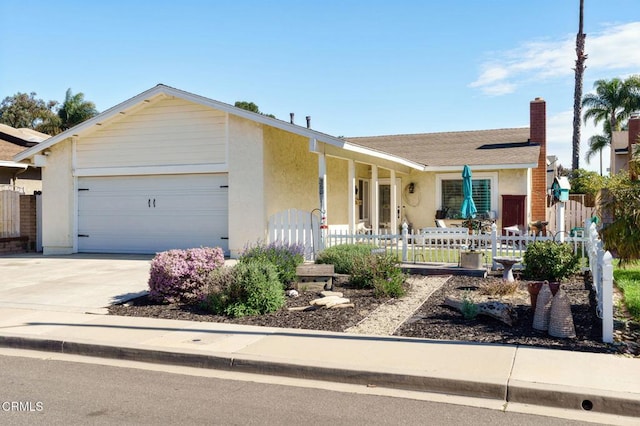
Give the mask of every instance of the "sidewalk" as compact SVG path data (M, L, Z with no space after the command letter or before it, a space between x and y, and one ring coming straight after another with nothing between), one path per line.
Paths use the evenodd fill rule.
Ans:
M505 401L511 404L527 404L640 418L640 364L639 360L610 355L517 347L350 334L184 321L5 308L0 313L0 347L41 350L91 356L272 375L482 398Z

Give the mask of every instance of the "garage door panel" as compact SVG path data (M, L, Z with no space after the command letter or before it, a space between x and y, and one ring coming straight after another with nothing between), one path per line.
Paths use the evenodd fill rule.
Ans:
M228 221L227 174L203 175L140 176L94 177L79 179L78 208L78 251L85 252L150 253L176 248L187 248L203 246L220 246L227 252Z

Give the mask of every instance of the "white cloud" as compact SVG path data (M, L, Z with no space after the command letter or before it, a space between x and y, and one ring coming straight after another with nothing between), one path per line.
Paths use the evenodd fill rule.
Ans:
M553 41L535 41L526 43L517 48L508 51L493 53L494 57L481 65L481 72L478 78L468 86L480 90L487 95L496 96L514 92L518 86L525 83L572 75L575 62L575 35L568 35L561 40ZM621 70L640 67L640 49L635 48L640 36L640 21L614 26L610 26L600 32L587 35L585 50L589 56L586 63L591 75L608 70Z
M640 67L640 51L637 47L638 40L640 40L640 22L635 22L609 28L602 33L594 36L593 38L588 35L586 41L586 52L589 56L587 63L589 67L599 69L613 69L636 68Z
M572 146L573 124L573 110L569 110L547 117L547 155L556 155L560 163L565 168L571 168L572 164ZM589 148L588 141L590 137L601 132L601 128L596 128L592 123L582 124L581 131L580 162L580 168L596 171L600 171L599 156L592 158L591 163L587 163L585 159L585 155ZM609 166L609 151L607 148L603 153L603 172L604 174Z

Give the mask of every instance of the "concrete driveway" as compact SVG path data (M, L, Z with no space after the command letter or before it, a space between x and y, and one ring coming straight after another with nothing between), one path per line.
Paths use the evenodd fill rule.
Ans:
M24 254L0 257L0 307L72 312L106 313L106 307L111 304L125 301L143 294L148 290L148 280L151 255L119 255L77 254L65 256L45 256L38 254Z

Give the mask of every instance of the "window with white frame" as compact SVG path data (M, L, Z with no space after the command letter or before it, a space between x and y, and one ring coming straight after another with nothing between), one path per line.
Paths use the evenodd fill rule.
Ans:
M447 213L446 218L453 219L461 219L460 211L464 197L463 198L462 179L461 174L453 174L449 173L437 175L436 201L441 210L445 210ZM474 173L472 180L472 196L479 215L494 211L497 209L497 173Z

